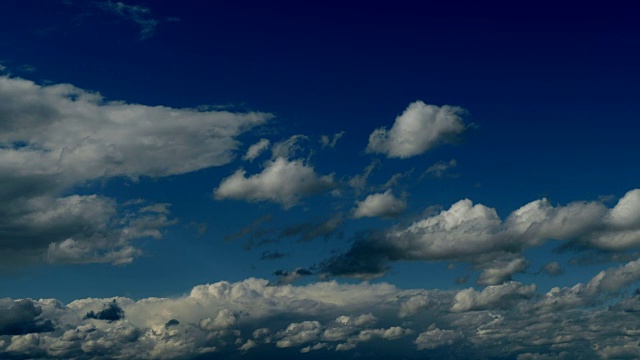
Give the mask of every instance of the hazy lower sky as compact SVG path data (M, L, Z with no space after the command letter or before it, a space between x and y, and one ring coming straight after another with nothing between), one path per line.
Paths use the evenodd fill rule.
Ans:
M270 358L545 359L640 358L640 269L640 28L635 7L604 3L596 7L538 3L420 2L141 1L7 0L0 11L0 358L7 359L266 359Z

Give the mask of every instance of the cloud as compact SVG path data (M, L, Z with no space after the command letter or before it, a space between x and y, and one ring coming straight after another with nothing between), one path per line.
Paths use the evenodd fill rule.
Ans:
M41 318L42 309L30 299L26 299L15 301L7 299L0 299L0 336L5 335L22 335L32 333L50 332L54 330L54 325L51 320Z
M447 162L440 161L433 165L428 168L423 173L420 178L424 178L426 176L434 178L441 178L447 176L453 176L448 173L448 169L449 170L457 166L457 160L453 159Z
M632 284L631 279L616 281L623 273L636 273L636 262L603 271L606 275L596 275L588 284L553 290L549 294L535 295L535 284L526 285L516 282L487 287L480 291L471 288L458 291L403 289L384 283L341 284L334 282L320 282L302 286L275 286L263 279L249 279L234 283L224 281L195 287L184 296L168 298L150 298L135 300L121 297L105 299L78 299L66 305L53 299L0 300L0 357L45 359L68 358L112 358L195 359L214 352L221 358L282 358L298 352L314 352L321 358L333 357L338 350L348 357L361 353L383 358L398 356L405 358L441 358L443 354L455 359L508 357L513 358L562 358L567 352L574 358L602 358L633 354L637 347L637 311L640 307L640 295L612 297L607 307L585 301L562 307L557 305L572 292L585 299L595 295L589 288L604 294ZM108 309L115 303L126 316L107 316L111 321L99 320L97 309ZM83 316L93 310L96 318Z
M84 318L88 319L92 319L108 321L115 321L123 319L125 315L122 309L114 299L113 301L108 303L104 305L103 309L97 312L97 313L92 310L87 313Z
M450 310L457 312L463 312L472 310L497 308L510 305L510 302L517 301L521 299L530 299L535 293L536 285L523 285L517 282L509 282L504 284L488 286L479 292L470 287L457 293L454 298L454 303Z
M232 160L239 143L235 137L255 126L263 123L273 116L265 113L235 113L220 111L204 111L132 104L105 100L100 94L91 92L66 84L43 86L18 78L0 77L0 114L4 120L0 126L1 135L3 167L12 169L23 178L35 178L39 176L51 176L66 184L91 179L114 176L126 176L134 178L141 176L164 176L181 174L209 167L227 164Z
M389 267L385 264L391 261L410 260L435 261L442 260L469 262L475 264L477 269L484 270L479 282L483 284L494 284L509 280L512 273L524 271L529 263L514 254L521 254L523 250L540 245L551 239L577 244L587 249L596 249L606 251L624 251L640 247L640 217L636 215L640 210L639 189L629 191L612 209L599 202L574 202L567 205L552 206L547 199L533 201L514 211L503 220L499 217L494 209L465 199L452 204L450 208L434 215L429 215L404 228L396 228L383 232L374 232L359 235L349 250L343 254L335 256L322 264L322 270L331 275L370 278L381 276Z
M322 237L326 239L337 233L339 228L344 224L344 218L340 213L326 220L318 222L307 222L288 227L282 230L279 237L288 237L299 236L299 241L303 242L312 240L319 237Z
M137 5L129 5L119 2L105 1L107 2L100 2L96 3L99 8L105 11L110 12L120 17L135 23L140 27L140 40L144 40L149 38L154 35L156 28L161 21L150 17L151 12L149 8Z
M551 262L543 266L539 271L539 273L543 273L548 275L555 276L561 275L564 271L562 267L559 262L555 261L556 262Z
M368 145L366 149L366 153L381 153L390 158L407 158L419 155L441 144L454 141L457 135L465 131L466 127L461 117L465 113L462 108L445 105L441 107L433 105L428 105L421 101L417 101L410 104L402 114L396 118L395 122L390 130L383 128L376 129L370 136Z
M337 133L330 137L330 136L326 135L322 135L320 139L320 142L323 148L334 148L336 145L339 139L341 139L346 132L342 131Z
M397 198L394 196L390 189L382 193L372 194L366 197L365 200L356 202L356 207L353 211L354 218L371 217L387 217L389 218L398 216L405 210L407 205L405 200Z
M297 204L301 198L333 188L335 184L332 175L319 176L314 169L300 160L289 160L279 157L267 163L265 168L261 173L247 177L245 170L238 170L233 174L222 181L214 191L215 198L219 200L226 199L234 199L252 202L269 201L281 204L286 209Z
M289 160L294 158L299 157L304 153L305 148L300 144L309 140L310 139L306 136L298 134L299 135L294 135L287 139L273 144L272 149L272 160L279 158L283 158Z
M176 222L168 217L168 204L147 204L146 209L135 209L100 195L79 195L69 194L74 187L92 180L124 176L134 179L144 176L157 177L175 175L230 163L239 144L235 137L268 120L272 115L263 113L236 113L139 105L106 100L101 95L66 84L42 86L23 79L0 76L0 174L0 228L5 229L0 243L3 268L44 261L56 263L110 262L114 264L129 263L142 252L129 243L139 237L161 237L160 229Z
M271 251L267 250L268 251L263 251L260 258L262 260L275 260L283 258L288 255L287 254L275 251Z
M243 160L249 161L253 161L256 158L264 151L270 146L270 141L267 139L261 139L260 141L254 144L249 147L246 153L243 157Z
M415 341L418 350L430 349L434 349L445 346L451 346L463 336L460 333L452 330L445 330L434 327L429 330L419 334L418 338Z

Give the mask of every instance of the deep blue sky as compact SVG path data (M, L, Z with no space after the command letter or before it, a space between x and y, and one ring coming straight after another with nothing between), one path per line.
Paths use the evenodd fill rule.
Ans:
M6 84L1 93L0 120L2 124L0 180L2 202L0 232L0 298L55 298L65 303L78 299L122 296L134 299L181 296L198 284L259 278L282 284L294 280L282 274L299 272L293 284L309 284L330 279L340 283L387 282L403 289L478 290L514 281L537 285L537 297L553 288L586 284L602 270L624 265L638 258L640 220L614 220L617 201L639 186L640 122L640 28L635 7L609 2L598 6L543 3L423 2L396 1L388 3L220 1L206 3L178 1L8 1L0 12L0 73ZM391 150L375 150L369 137L376 128L390 129L419 101L446 112L445 104L463 109L455 116L462 129L436 134L437 141L407 157L394 157ZM435 226L418 237L392 234L443 214L463 198L493 209L504 223L494 228L488 219L464 230L443 229L444 245L461 242L443 256L429 246L440 234ZM268 197L301 179L301 171L258 196L249 188L223 193L224 183L243 168L245 179L275 168L278 161L313 173L314 188L281 191L296 198L289 202ZM245 112L259 112L262 120L205 143L203 131L186 129L191 108L207 117L227 110L239 125ZM545 198L553 209L526 232L518 232L505 219L528 203ZM126 240L118 231L151 213L157 222L147 228L161 233ZM103 95L95 104L79 95L34 96L56 84L71 84L77 89ZM371 216L358 216L356 209L367 197L388 192L401 208L377 204ZM94 195L101 199L97 205L60 210L53 205L39 210L32 204L90 198ZM113 129L106 119L119 104L148 105L137 115L115 115ZM101 205L114 204L104 222L75 218ZM73 165L57 165L48 154L80 149ZM231 156L216 164L194 160L220 146ZM242 160L249 148L263 138L271 145L252 161ZM131 246L136 253L122 265L108 255ZM300 134L287 156L276 154L277 144ZM48 227L37 221L48 208L61 227ZM157 132L166 134L152 152L144 137ZM52 251L66 239L78 241L64 256ZM87 147L93 139L115 153L95 153ZM631 293L634 280L606 291ZM88 112L66 113L69 98ZM490 282L483 277L514 265L513 269ZM373 170L360 188L352 184L369 167ZM320 137L342 133L331 146L322 145ZM588 202L602 210L600 216L589 218ZM487 234L490 246L469 252ZM323 233L319 228L333 218L335 227ZM157 119L172 112L178 115L166 124ZM17 90L28 80L32 95ZM188 170L175 170L190 161L198 162ZM435 124L411 132L426 133ZM332 176L329 186L317 179ZM14 152L40 157L12 157ZM633 217L640 208L625 208ZM143 209L159 203L160 211ZM430 122L423 114L415 122ZM620 246L620 235L630 240Z

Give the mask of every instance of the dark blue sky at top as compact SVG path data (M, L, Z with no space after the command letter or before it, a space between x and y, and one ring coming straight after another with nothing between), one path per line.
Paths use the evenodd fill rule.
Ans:
M438 161L457 160L457 178L425 181L410 189L407 223L431 205L448 206L463 197L496 208L501 217L528 202L546 196L555 204L613 195L616 199L638 185L640 62L640 32L635 9L614 4L599 6L534 3L491 4L464 2L288 2L220 1L209 2L159 1L138 2L151 10L149 17L160 20L152 36L140 39L140 25L97 10L92 2L4 1L0 15L0 61L15 75L41 83L68 83L103 94L109 100L176 107L223 105L233 109L271 112L277 117L257 134L242 134L243 150L264 136L276 141L298 133L312 136L315 147L320 135L347 131L338 146L314 157L315 168L320 174L336 173L337 178L359 174L376 156L363 153L371 130L390 125L409 103L420 99L429 104L460 106L468 111L467 121L474 124L458 145L447 145L408 160L382 159L381 170L372 174L372 181L383 183L393 174L415 168L418 174ZM350 237L360 229L389 227L394 221L363 220L345 226L345 237L300 244L290 239L273 246L244 251L243 240L222 240L267 213L275 214L272 229L331 217L330 196L320 195L304 201L304 205L284 211L278 204L257 204L212 200L211 192L221 180L241 166L255 173L260 165L232 163L224 166L161 179L113 179L82 185L70 193L101 193L121 200L140 198L172 203L172 213L181 223L168 229L164 240L141 240L147 255L122 268L105 264L46 266L16 270L0 289L2 296L56 297L67 301L80 296L157 296L178 294L197 284L225 279L238 280L251 276L269 278L275 270L309 266L348 246ZM447 264L398 263L392 266L395 272L382 279L403 286L449 287L453 281L436 276ZM596 269L582 275L582 267L567 271L566 285L592 277ZM275 262L259 261L260 254L267 249L292 254ZM534 268L546 264L554 246L549 246L546 253L533 253ZM200 237L190 222L207 223L207 232ZM415 273L434 274L428 281ZM151 274L164 280L148 281Z

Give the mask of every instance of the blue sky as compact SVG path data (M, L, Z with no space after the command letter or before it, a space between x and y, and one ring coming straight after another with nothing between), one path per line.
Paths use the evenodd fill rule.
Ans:
M411 358L427 357L524 359L637 357L640 264L639 105L638 101L640 30L632 7L612 4L603 7L456 2L331 3L220 1L206 5L173 1L7 1L0 15L0 314L0 355L4 358L251 358L260 355L278 357L385 357L384 350Z

